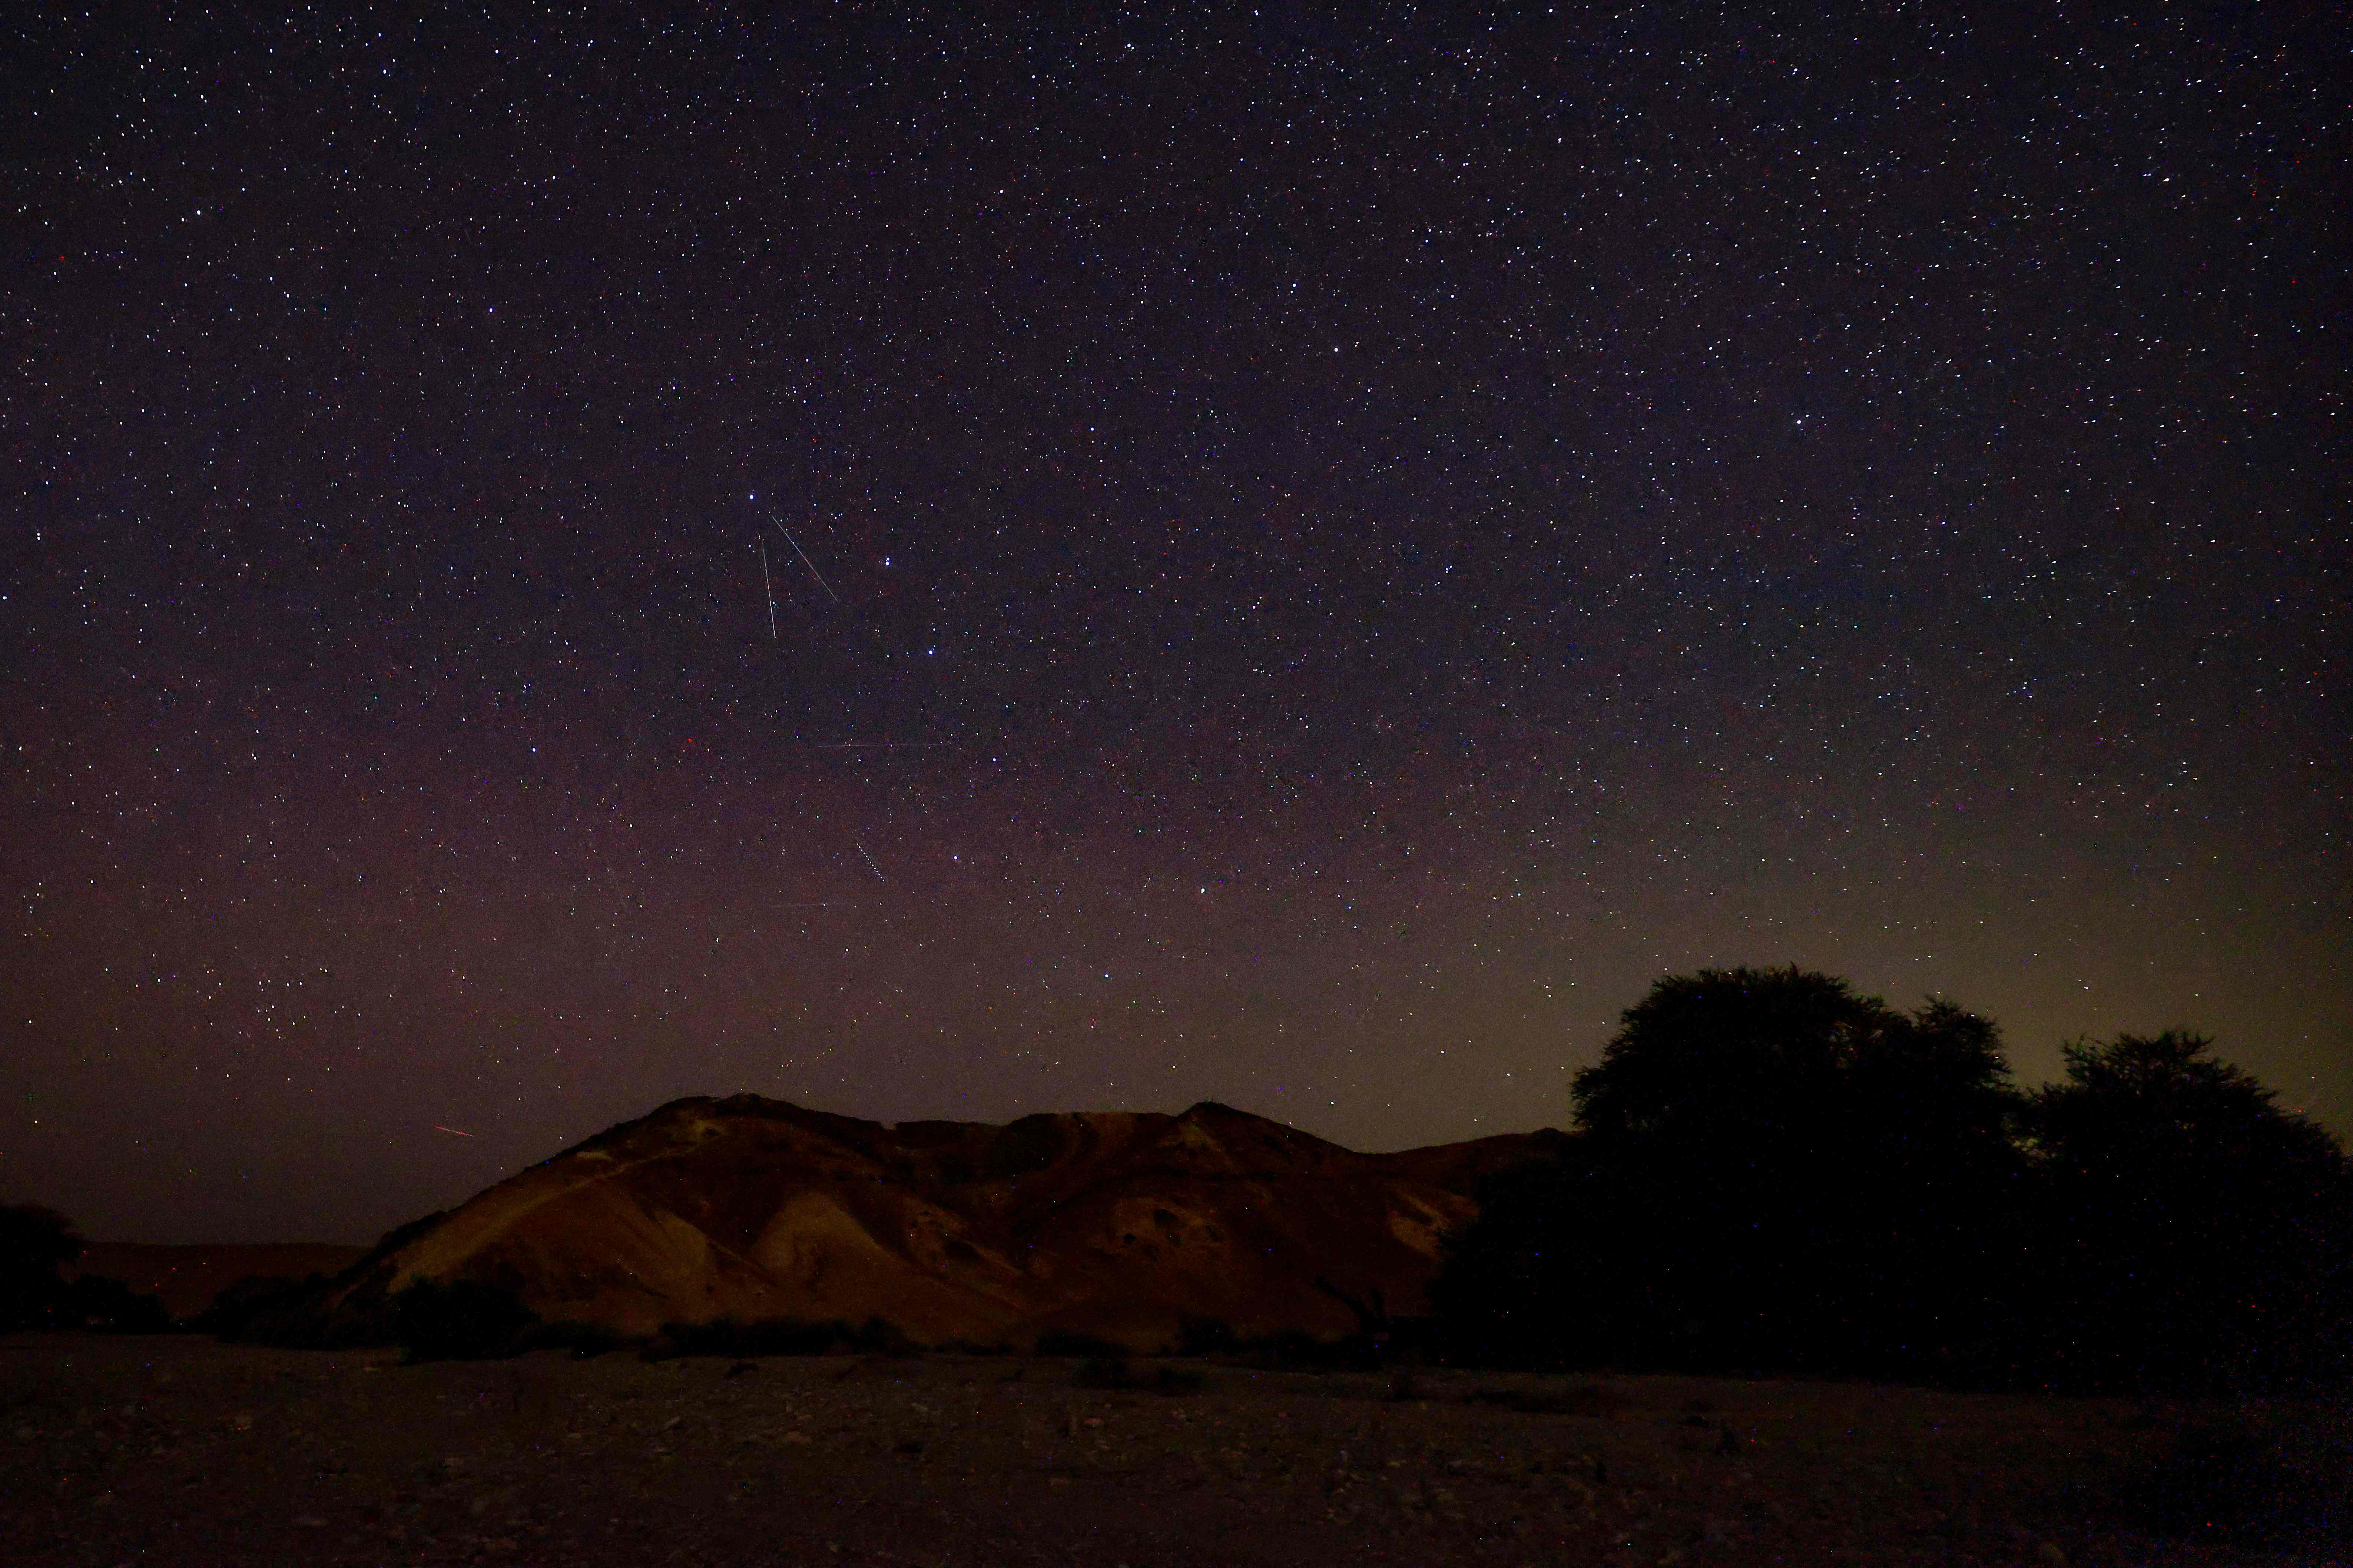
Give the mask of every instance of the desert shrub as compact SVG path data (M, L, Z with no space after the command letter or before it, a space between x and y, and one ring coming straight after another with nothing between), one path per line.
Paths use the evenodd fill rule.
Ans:
M1268 1335L1255 1336L1244 1341L1239 1348L1242 1358L1251 1365L1267 1370L1306 1369L1326 1370L1324 1345L1305 1331L1289 1330Z
M511 1290L478 1280L427 1281L419 1280L392 1297L395 1340L405 1349L408 1362L493 1359L512 1355L526 1348L529 1332L540 1321Z
M190 1321L190 1327L232 1342L259 1339L257 1329L271 1320L283 1317L326 1283L323 1275L314 1272L302 1281L274 1276L246 1276L224 1289L206 1310Z
M174 1326L173 1319L159 1297L138 1292L121 1281L102 1277L82 1276L65 1288L57 1316L57 1326L111 1333L153 1333L169 1331Z
M1359 1333L1335 1339L1323 1339L1303 1331L1291 1330L1247 1340L1238 1347L1242 1357L1251 1364L1271 1370L1291 1370L1320 1373L1377 1371L1387 1361L1390 1349L1386 1337Z
M740 1358L769 1356L822 1356L839 1349L860 1347L860 1331L842 1320L821 1321L785 1318L742 1321L730 1317L696 1323L672 1322L662 1325L661 1334L676 1355Z
M1134 1380L1132 1370L1124 1355L1117 1353L1093 1355L1082 1361L1072 1375L1072 1381L1077 1386L1107 1389L1123 1389L1132 1386Z
M522 1338L526 1350L567 1350L574 1360L588 1360L620 1349L627 1342L624 1337L601 1324L560 1319L541 1321L529 1329Z
M923 1347L894 1324L878 1315L872 1315L856 1328L853 1338L854 1347L868 1353L898 1358L913 1358L922 1356Z
M744 1321L728 1317L699 1322L667 1322L641 1352L642 1360L658 1361L680 1356L722 1357L733 1360L767 1356L819 1356L848 1351L898 1357L920 1355L923 1350L893 1324L877 1315L855 1326L842 1320L817 1321L780 1318Z
M1040 1336L1036 1342L1033 1352L1040 1356L1093 1359L1124 1357L1125 1348L1098 1336L1071 1331L1053 1331Z
M820 1356L856 1342L856 1333L847 1321L818 1322L781 1318L750 1325L730 1354L741 1355Z
M1180 1321L1176 1351L1180 1355L1219 1355L1233 1353L1239 1345L1239 1338L1231 1324L1220 1320L1204 1317L1186 1316Z

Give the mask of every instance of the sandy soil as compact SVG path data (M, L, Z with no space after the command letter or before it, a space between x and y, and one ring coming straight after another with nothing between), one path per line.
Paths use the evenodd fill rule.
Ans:
M2134 1529L2113 1500L2196 1410L2119 1403L1953 1394L1880 1386L1672 1378L1559 1378L1426 1371L1403 1402L1385 1374L1274 1373L1199 1363L1135 1363L1146 1382L1166 1363L1203 1380L1190 1392L1079 1387L1076 1363L1014 1358L688 1360L647 1363L627 1355L402 1367L392 1352L300 1352L221 1345L201 1338L0 1338L0 1561L12 1564L390 1563L1114 1564L2302 1564L2345 1560L2320 1542L2309 1500L2265 1542L2183 1539ZM2353 1480L2316 1411L2256 1411ZM1517 1410L1492 1401L1504 1391L1554 1409Z

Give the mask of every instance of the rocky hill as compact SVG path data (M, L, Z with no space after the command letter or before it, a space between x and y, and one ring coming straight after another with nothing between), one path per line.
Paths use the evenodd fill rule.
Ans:
M881 1125L750 1096L676 1100L488 1189L457 1209L402 1228L338 1281L323 1309L344 1321L378 1314L389 1294L420 1280L477 1280L510 1289L542 1317L641 1336L672 1321L881 1319L917 1343L1026 1346L1050 1333L1089 1335L1147 1351L1173 1342L1188 1319L1222 1322L1244 1337L1293 1331L1336 1338L1384 1315L1419 1311L1446 1229L1472 1216L1474 1182L1559 1134L1535 1133L1387 1154L1360 1154L1261 1118L1208 1102L1176 1115L1112 1112L1029 1116L1006 1126L931 1121Z

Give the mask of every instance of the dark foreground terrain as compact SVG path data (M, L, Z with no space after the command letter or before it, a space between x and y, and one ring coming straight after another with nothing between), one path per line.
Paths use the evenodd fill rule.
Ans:
M1424 1371L1400 1389L1389 1374L1281 1373L1204 1363L1134 1363L1123 1388L1110 1364L995 1357L640 1361L628 1355L402 1366L389 1352L304 1352L229 1346L197 1338L0 1338L0 1563L721 1564L2309 1564L2348 1561L2327 1513L2353 1490L2342 1411L2287 1404L2227 1412L2121 1402L1955 1394L1884 1386L1654 1377L1588 1379ZM2195 1514L2243 1512L2233 1534L2194 1531Z

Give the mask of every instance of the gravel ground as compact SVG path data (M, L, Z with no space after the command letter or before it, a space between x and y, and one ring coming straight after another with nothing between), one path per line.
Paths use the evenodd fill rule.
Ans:
M2134 1524L2132 1481L2210 1411L1852 1384L1651 1377L1567 1378L1422 1371L1402 1390L1387 1374L1273 1373L1208 1363L1135 1363L1136 1388L1087 1388L1071 1361L948 1356L642 1362L630 1355L402 1367L390 1352L275 1352L192 1338L0 1338L0 1563L21 1565L142 1563L1050 1564L1061 1568L1198 1564L2308 1564L2347 1561L2323 1541L2327 1497L2353 1494L2340 1414L2296 1405L2237 1412L2300 1469L2253 1534L2160 1535Z

